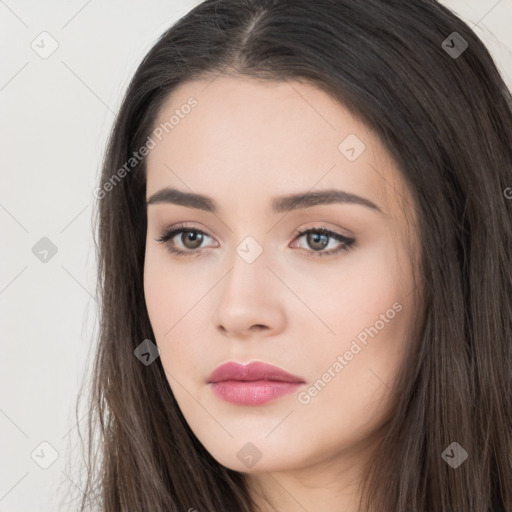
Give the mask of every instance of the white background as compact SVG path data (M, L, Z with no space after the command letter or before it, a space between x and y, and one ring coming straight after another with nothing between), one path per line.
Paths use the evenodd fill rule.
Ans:
M123 93L139 62L163 31L199 2L190 0L155 0L151 2L111 0L44 1L0 0L0 32L2 53L0 71L0 154L1 158L0 221L3 241L1 247L0 301L2 336L0 369L0 512L75 510L72 505L61 503L63 485L82 485L73 471L78 458L71 459L70 448L76 441L75 401L89 353L97 332L95 248L93 243L92 208L106 140ZM512 0L451 0L442 2L462 17L477 33L488 46L507 83L512 87ZM48 59L42 59L30 46L44 30L58 42L58 48ZM43 237L48 237L57 248L57 253L44 264L33 254L32 248ZM41 462L51 461L51 449L39 444L47 441L58 453L58 457L48 469L42 469L30 456Z

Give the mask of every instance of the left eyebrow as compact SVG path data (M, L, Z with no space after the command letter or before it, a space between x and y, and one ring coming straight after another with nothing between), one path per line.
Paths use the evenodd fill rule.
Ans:
M274 198L271 203L273 212L278 213L287 212L293 210L307 208L323 204L332 204L336 203L355 204L362 205L377 211L383 213L381 209L374 203L368 199L340 190L331 189L323 191L300 193ZM218 208L216 202L210 197L200 194L186 192L171 188L164 188L154 194L147 200L146 205L161 203L170 203L203 210L213 213L218 213Z
M272 201L272 208L275 213L287 212L292 210L311 207L322 204L344 203L351 204L356 204L365 206L383 213L381 209L376 204L369 200L354 194L339 190L332 189L323 191L294 194L277 198Z

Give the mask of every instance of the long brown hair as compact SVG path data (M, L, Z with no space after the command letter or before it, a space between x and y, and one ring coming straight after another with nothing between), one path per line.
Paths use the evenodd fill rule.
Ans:
M144 300L143 277L146 229L145 188L145 159L133 156L146 142L163 102L179 84L229 71L264 80L303 80L323 89L375 130L395 160L412 193L411 200L418 215L425 308L418 312L417 335L411 341L411 354L398 375L394 392L399 399L366 476L361 511L398 512L512 512L512 98L485 45L463 21L434 0L205 0L166 31L143 60L130 83L112 131L97 192L99 337L92 377L91 413L88 417L87 483L80 510L97 503L103 511L255 511L243 474L220 465L197 440L182 415L168 383L159 358L147 367L134 356L134 349L147 339L155 341ZM445 450L455 441L468 453L468 459L456 469L446 462Z

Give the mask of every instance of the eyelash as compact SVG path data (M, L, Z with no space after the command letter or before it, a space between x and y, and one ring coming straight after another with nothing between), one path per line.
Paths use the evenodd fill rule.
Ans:
M348 252L355 242L355 239L347 237L328 229L324 227L319 227L315 228L309 228L305 230L298 230L296 233L296 237L294 240L302 237L308 234L315 233L323 234L342 243L338 248L327 251L316 251L305 249L311 257L316 257L333 256L341 252Z
M310 233L318 233L326 235L342 243L342 245L336 249L332 249L329 251L316 251L304 249L313 257L333 256L343 251L349 251L357 240L345 236L330 230L324 227L310 228L302 231L298 230L294 240ZM202 251L198 250L183 251L166 243L179 234L186 232L192 232L204 235L210 237L204 231L184 225L179 225L164 231L159 238L155 239L158 242L165 244L168 251L179 256L199 256Z

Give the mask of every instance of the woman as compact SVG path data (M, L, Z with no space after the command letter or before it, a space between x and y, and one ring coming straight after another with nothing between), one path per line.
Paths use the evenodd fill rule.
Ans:
M94 371L92 414L88 426L91 446L99 427L101 462L90 450L84 510L97 490L102 511L256 511L495 512L512 510L511 277L512 97L483 43L468 26L436 1L332 0L309 1L206 0L171 27L148 53L133 77L113 129L98 190L101 331Z

